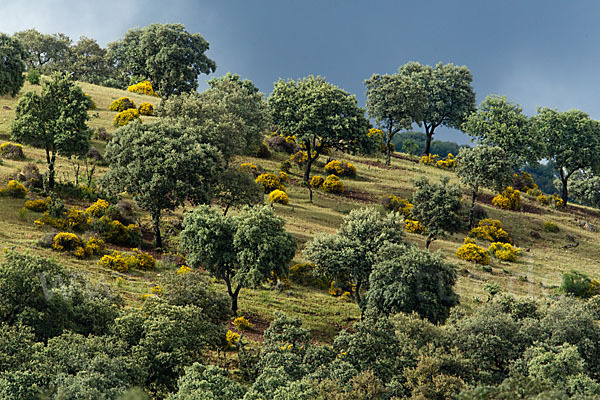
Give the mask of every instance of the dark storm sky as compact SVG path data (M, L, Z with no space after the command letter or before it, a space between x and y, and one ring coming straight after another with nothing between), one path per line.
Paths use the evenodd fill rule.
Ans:
M374 73L391 73L410 60L432 65L440 61L468 66L474 77L473 83L479 104L488 94L506 95L513 102L521 104L527 114L532 116L539 105L563 110L578 108L599 119L600 13L600 1L459 1L347 1L327 0L165 1L151 0L86 2L78 1L12 1L0 2L0 31L9 33L33 27L45 33L63 32L75 40L81 35L96 38L102 45L122 37L129 28L157 22L184 23L189 31L201 33L210 43L209 56L217 62L217 77L229 71L253 80L264 93L271 93L273 81L282 78L297 78L312 74L324 76L331 82L356 95L362 107L365 102L363 81ZM467 139L457 130L439 131L437 139L454 140L464 143ZM200 89L205 88L206 76L200 76Z

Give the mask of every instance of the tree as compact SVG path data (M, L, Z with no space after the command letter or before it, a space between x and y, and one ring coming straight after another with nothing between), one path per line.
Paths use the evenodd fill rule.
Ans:
M461 199L462 195L460 188L456 185L449 185L449 178L446 177L442 178L440 183L430 183L426 178L422 177L415 182L416 190L412 197L412 202L414 206L411 210L412 216L427 228L428 235L426 241L426 248L428 248L432 241L441 236L454 233L460 230L462 224L460 214L462 207Z
M514 173L515 164L501 147L491 146L482 144L472 148L462 148L456 158L457 162L456 173L461 183L469 187L472 191L470 208L469 209L469 227L473 228L473 214L476 197L480 188L487 188L499 192L511 183Z
M568 185L569 196L576 202L596 208L600 208L600 177L587 170L580 170L572 175L569 180Z
M71 39L63 33L49 34L43 34L34 29L30 29L14 33L14 37L22 43L27 55L25 59L28 69L37 69L46 74L58 71L64 71L70 56Z
M254 177L245 171L230 167L222 173L218 180L215 191L217 201L224 209L223 216L227 215L228 210L232 207L251 206L263 203L264 197L264 190L262 186L256 183Z
M26 55L20 42L12 38L5 34L0 33L0 96L8 94L14 97L20 90L24 84L25 78L23 74L25 70L25 65L24 60Z
M171 95L192 92L197 88L198 75L202 73L208 74L216 70L216 63L206 56L205 52L209 49L209 44L200 34L187 32L183 24L152 24L146 27L131 29L125 35L124 39L109 44L109 57L113 62L126 76L136 79L140 77L146 77L151 83L156 92L163 98L167 98Z
M71 49L70 66L70 70L74 79L87 82L98 85L103 84L113 73L113 72L106 60L107 51L99 46L96 40L81 36L79 40Z
M125 191L131 194L140 207L150 212L153 224L156 247L163 247L160 229L160 218L163 210L172 210L188 201L195 203L204 203L210 201L213 180L223 168L223 162L220 152L212 145L200 142L199 138L186 128L163 121L145 124L134 122L118 129L107 146L105 157L111 168L103 177L104 184L113 192Z
M367 135L369 124L364 115L364 110L358 107L355 97L319 77L310 76L303 79L286 81L280 80L274 84L274 89L268 100L271 107L274 122L280 131L288 135L296 137L296 141L308 155L304 173L304 181L306 185L310 182L310 173L312 165L327 149L337 149L343 151L359 151L368 149L373 143Z
M527 162L535 163L542 157L544 152L542 139L528 117L523 114L520 106L507 101L506 97L501 97L494 95L490 95L480 104L478 109L468 117L462 126L463 130L471 136L478 139L478 143L502 148L515 162L519 167Z
M209 89L199 94L195 92L173 96L165 101L159 106L158 113L162 117L177 121L189 126L194 126L201 134L221 151L226 161L230 160L233 155L240 154L254 154L263 140L264 135L270 126L270 114L263 94L259 92L252 82L248 80L241 80L239 76L228 74L220 78L209 80Z
M366 295L367 306L384 315L394 314L400 312L409 313L414 312L434 323L443 323L447 318L452 307L458 304L458 297L454 292L452 288L456 281L456 273L453 267L444 261L440 254L432 253L412 247L392 245L384 249L369 278L369 290Z
M421 65L417 62L410 62L400 67L397 75L410 77L422 87L426 94L426 100L421 115L422 119L416 121L423 123L426 132L426 141L424 155L431 154L431 143L436 127L443 126L460 130L463 122L475 109L475 94L471 85L472 77L470 70L465 66L456 66L451 63L447 64L439 63L434 67Z
M29 92L22 96L17 105L15 121L12 126L11 138L18 142L45 149L48 168L48 181L50 190L54 189L56 155L58 154L68 157L75 155L84 155L88 152L91 133L86 124L88 117L87 111L89 100L78 86L65 74L54 73L51 82L43 82L41 94Z
M187 216L184 221L184 228L180 235L181 249L189 254L187 258L191 266L205 268L214 276L225 281L231 301L232 312L236 313L238 308L238 294L243 287L255 287L268 279L281 278L287 275L288 263L295 255L296 243L292 236L283 229L284 221L275 215L270 207L245 208L241 213L234 217L223 216L207 206L202 206Z
M168 400L205 399L212 398L226 400L238 400L242 399L247 389L242 385L229 377L227 371L213 365L206 366L196 362L190 366L185 368L185 374L178 379L178 391L174 394L168 396Z
M396 134L403 129L410 129L414 121L422 121L425 104L427 99L425 89L421 82L409 76L398 73L391 75L383 75L375 74L365 81L367 101L367 106L369 117L374 119L376 124L384 133L383 139L386 152L386 165L390 165L391 147L391 141Z
M600 123L590 118L588 114L578 110L573 110L562 112L542 107L534 118L534 122L542 137L546 150L546 158L555 162L562 185L561 197L566 207L568 200L568 180L577 170L588 168L594 171L600 171Z
M382 214L374 208L364 208L351 211L344 219L336 234L319 234L307 243L303 251L304 256L311 262L317 265L319 272L336 282L340 286L347 285L358 305L364 312L365 306L361 297L361 291L368 283L369 276L376 261L377 253L386 242L401 244L403 228L401 219L396 213Z

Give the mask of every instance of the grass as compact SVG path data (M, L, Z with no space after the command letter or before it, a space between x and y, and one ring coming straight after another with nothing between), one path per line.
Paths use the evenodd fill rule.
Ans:
M574 269L587 274L593 279L599 279L600 247L599 234L581 228L582 219L600 227L600 220L596 211L589 208L573 205L566 211L541 206L524 194L521 199L529 212L513 212L496 209L487 203L480 203L490 218L499 219L522 252L517 262L511 263L491 259L491 273L478 266L458 259L455 254L467 231L434 241L431 246L431 251L439 251L456 267L458 274L456 289L461 299L461 307L469 310L488 298L483 285L496 283L506 292L521 296L540 298L554 295L563 273ZM347 194L341 196L315 191L313 203L309 202L307 189L300 186L302 171L294 165L287 184L290 205L274 205L275 212L286 220L286 228L298 241L299 250L293 262L304 262L301 251L305 243L317 234L335 232L344 217L354 208L377 204L382 196L393 194L408 199L414 189L412 182L422 175L433 181L447 175L453 184L458 182L454 173L394 157L390 168L383 166L383 156L377 159L333 153L330 158L348 160L357 167L358 175L352 179L342 178ZM329 342L340 329L347 328L360 317L360 312L355 304L331 296L325 291L293 285L291 289L280 292L266 288L243 290L240 296L240 314L267 323L273 319L273 312L279 310L301 318L317 340ZM164 268L153 272L120 274L97 265L97 259L81 260L40 247L37 243L48 231L33 225L36 212L21 212L25 199L0 198L0 218L2 222L0 233L0 247L52 257L70 269L86 272L92 281L109 283L123 294L130 306L138 306L143 295L149 292ZM81 83L82 88L97 103L97 109L90 111L89 126L93 128L105 127L111 133L115 129L111 124L115 114L107 110L111 102L121 96L129 96L137 105L146 100L158 106L159 98ZM0 166L0 185L5 185L12 173L29 162L36 163L43 174L46 167L44 150L25 146L26 161L3 160ZM8 140L17 98L0 97L0 139ZM235 162L252 162L267 172L278 173L280 163L289 156L275 152L269 159L238 157ZM70 161L60 156L57 160L57 179L73 182L74 174ZM423 249L425 241L423 235L405 234L406 239ZM177 210L164 218L164 225L181 218L184 210ZM327 158L323 157L315 165L312 174L328 175L322 170ZM543 225L547 220L555 223L559 229L557 233L544 232ZM142 215L142 228L150 231L150 221L147 215ZM92 144L102 150L106 143L94 140ZM21 92L40 89L27 84ZM107 171L105 166L97 169L97 177ZM222 283L214 282L216 289L225 292ZM562 248L573 241L579 243L577 247ZM176 251L176 239L167 240ZM542 239L533 238L532 232L538 232ZM464 202L468 204L469 196L465 191ZM143 117L144 122L154 118ZM489 193L479 199L489 198Z

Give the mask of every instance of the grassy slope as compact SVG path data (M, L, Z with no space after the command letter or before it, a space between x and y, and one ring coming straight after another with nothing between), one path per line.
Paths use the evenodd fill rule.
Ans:
M566 212L539 207L525 195L523 200L530 212L507 212L482 204L491 218L500 219L517 244L524 250L517 263L503 263L492 259L492 273L483 271L480 267L457 259L454 254L465 236L465 232L432 243L432 250L441 250L450 261L457 264L459 279L456 288L461 297L462 306L469 308L488 297L483 288L486 283L496 282L506 291L522 296L546 296L554 293L553 286L559 285L561 272L576 269L600 279L597 270L600 250L599 235L582 229L577 220L585 219L600 227L600 221L590 209L575 207ZM354 208L377 202L383 194L393 194L408 198L413 188L411 181L422 174L433 180L448 175L454 183L456 179L453 173L394 157L391 168L384 167L381 160L336 154L332 157L350 160L358 169L358 178L343 180L347 190L345 197L316 192L313 204L308 202L306 190L296 185L301 179L301 171L295 167L290 174L288 189L291 203L287 206L277 205L274 210L287 221L287 229L299 240L300 247L317 233L335 231L344 215ZM273 316L273 310L280 310L300 316L319 339L327 341L340 329L348 326L359 317L359 310L354 304L329 296L326 292L302 287L296 287L281 293L267 289L243 290L240 299L240 311L265 325ZM25 200L0 198L0 248L13 248L55 258L70 268L87 271L92 280L110 283L123 293L132 305L137 303L143 293L148 293L154 280L162 271L143 273L119 274L96 265L96 260L80 260L39 247L35 242L45 234L44 230L34 226L35 213L18 214ZM137 104L147 100L157 105L159 99L82 83L83 90L92 96L97 105L97 110L91 111L89 125L94 128L104 127L110 132L115 129L110 125L115 114L106 110L112 100L127 95ZM28 160L21 162L5 160L0 167L0 184L4 185L13 171L28 162L38 163L41 172L46 168L43 150L26 147L25 152ZM7 139L17 99L0 96L0 138ZM240 162L252 162L271 172L277 172L281 161L288 157L282 154L274 154L269 161L250 157L239 158ZM57 168L59 180L73 180L73 172L68 161L60 157ZM561 232L553 234L542 232L544 221L556 222ZM407 239L423 247L424 237L407 233ZM567 235L576 239L580 246L570 249L561 249L568 242ZM324 174L322 161L315 166L314 174ZM535 240L530 236L530 231L538 231L543 238ZM103 150L105 143L94 141L93 145ZM149 222L145 217L141 225L149 230ZM303 259L298 252L295 262ZM33 88L26 86L21 93ZM223 291L222 285L215 283Z

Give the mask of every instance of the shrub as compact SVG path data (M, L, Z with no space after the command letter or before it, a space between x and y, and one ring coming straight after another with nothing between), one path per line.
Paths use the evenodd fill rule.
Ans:
M443 169L452 170L456 169L456 160L452 153L448 153L447 157L445 159L439 160L435 163L435 167Z
M322 176L318 175L316 175L312 177L310 182L310 186L314 188L321 188L325 180Z
M531 188L526 191L526 194L533 197L537 197L542 194L541 190L537 189L539 188L531 189Z
M340 177L344 176L351 177L357 176L356 175L357 170L352 164L345 161L333 160L326 164L324 168L326 172L330 174L334 174Z
M96 103L94 101L89 94L86 93L85 95L85 99L87 102L87 109L90 110L95 110L97 107Z
M262 159L266 159L270 158L271 154L269 148L265 142L261 142L261 144L259 146L257 152L256 150L256 155L257 157Z
M506 210L518 210L520 206L520 191L516 190L509 186L500 194L499 194L492 199L492 204L497 207Z
M140 116L139 112L135 109L128 109L118 113L115 117L113 121L113 125L117 127L124 126L131 122L135 120L139 120Z
M328 176L325 180L322 185L322 187L325 192L338 194L342 194L344 191L344 186L340 179L335 174L334 176L333 174Z
M416 220L409 219L405 219L405 229L406 231L411 233L422 234L426 231L426 227L420 222Z
M9 142L5 142L0 145L0 157L8 159L17 160L22 160L26 158L23 151L23 145Z
M94 188L83 185L76 186L76 185L70 182L64 183L56 182L55 187L55 193L59 196L64 199L72 199L79 200L88 201L92 202L98 200L98 195Z
M240 330L247 330L251 329L254 325L243 316L234 319L233 324Z
M142 103L141 103L138 109L138 111L140 115L151 116L154 114L154 105L148 102L144 102Z
M74 207L70 208L66 215L65 219L66 221L67 227L73 230L82 232L86 230L90 222L88 217L85 212Z
M281 184L280 180L276 175L269 173L259 175L256 179L255 182L262 185L265 193L270 193L275 190L285 191L285 187Z
M411 209L413 208L413 204L406 199L398 197L394 195L389 195L387 196L383 196L381 202L384 208L391 211L398 212L404 215L405 218L411 218Z
M592 283L591 279L585 274L574 270L569 273L562 274L560 290L564 293L583 298L588 297Z
M256 176L259 175L259 171L257 166L255 164L251 163L243 163L241 164L240 165L240 169Z
M226 340L228 347L232 349L236 347L239 344L240 336L239 334L234 332L230 330L228 330L226 334Z
M489 265L490 260L488 252L484 248L472 243L468 243L463 245L458 249L456 253L457 257L468 261L483 265Z
M105 200L101 199L98 199L98 200L88 207L85 211L86 214L93 217L98 218L100 218L105 215L106 211L109 207L109 203Z
M48 199L43 199L29 200L25 202L25 208L37 212L44 212L48 210L48 205L50 201L50 198L46 198Z
M317 265L310 263L300 263L292 266L289 270L289 278L291 281L304 286L309 286L318 288L323 289L327 289L329 286L327 279L317 274Z
M271 137L266 140L266 144L272 149L277 152L284 152L288 154L292 154L296 152L298 148L297 144L292 141L288 141L283 137L278 135Z
M156 261L154 257L137 249L133 249L134 254L123 253L123 254L116 250L115 249L111 255L105 255L99 260L98 264L110 269L122 272L126 272L132 269L147 270L154 269L156 265Z
M98 264L110 269L115 270L119 272L128 272L129 268L127 257L123 257L119 251L116 250L115 249L111 255L105 255L99 260Z
M285 160L280 163L280 170L284 172L289 173L292 167L292 165L290 161L289 160Z
M555 233L559 232L559 228L558 227L555 223L549 221L545 221L542 228L545 232Z
M100 235L107 242L118 245L135 245L139 243L141 239L141 235L140 230L137 224L130 224L126 226L118 220L112 220L106 215L98 219L92 220L92 230Z
M10 178L22 183L29 191L33 188L37 188L41 189L43 186L43 179L40 173L38 168L35 164L31 163L27 163L22 169L17 169L15 173Z
M104 127L100 127L95 130L93 135L95 139L103 141L109 141L112 137L112 136Z
M41 76L38 70L31 67L28 71L27 76L26 78L29 83L33 85L39 85Z
M287 182L288 180L288 173L284 172L285 171L280 171L279 176L281 182Z
M495 242L510 243L512 242L508 233L504 230L503 230L501 221L486 218L479 221L478 226L474 228L470 231L468 236L477 238L491 242Z
M80 247L81 247L82 243L81 239L76 235L72 233L66 232L60 232L54 236L52 248L57 251L72 251Z
M28 191L24 185L14 180L10 180L5 188L0 189L0 195L8 196L15 198L26 198Z
M143 252L136 248L137 249L133 249L134 255L129 256L130 258L130 264L131 262L130 268L142 270L150 270L156 268L156 262L155 258L151 255Z
M122 97L112 102L108 109L111 111L122 112L129 109L136 109L134 102L130 99L126 97Z
M426 165L435 165L439 157L440 156L436 155L429 154L427 155L423 155L418 162Z
M523 192L527 192L530 190L534 190L538 189L537 183L535 184L533 179L530 174L524 171L519 172L514 174L511 186L515 189Z
M289 202L289 197L286 192L285 192L281 190L275 190L270 193L268 197L270 202L273 203L282 204L287 205Z
M508 261L513 262L517 260L517 256L520 252L519 248L514 247L509 243L493 242L490 246L488 250L489 253L498 259L504 261Z
M555 208L561 208L564 204L563 200L557 195L556 194L547 196L544 194L539 194L536 199L539 204L544 205L549 205Z
M86 256L99 255L103 253L105 249L105 243L103 240L96 237L91 237L84 243L84 248Z
M290 161L295 163L300 167L302 167L308 160L308 154L304 151L301 150L296 152L290 156Z
M147 81L143 81L132 85L127 88L128 93L129 92L142 94L159 97L158 96L153 89L151 82Z

